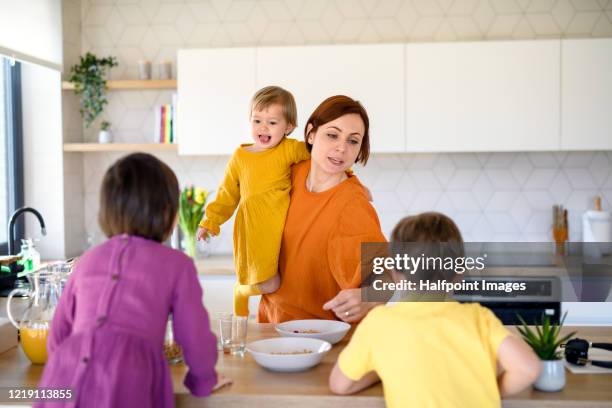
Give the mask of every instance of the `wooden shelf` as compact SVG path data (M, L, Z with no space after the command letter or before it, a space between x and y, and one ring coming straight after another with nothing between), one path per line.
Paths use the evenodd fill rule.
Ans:
M145 90L176 89L177 85L177 80L173 79L168 80L110 80L106 83L108 90ZM71 82L62 81L62 90L74 90L74 86Z
M98 143L66 143L64 146L64 152L131 152L135 151L150 152L177 152L177 144L171 144L152 143L144 144L118 143L99 144Z

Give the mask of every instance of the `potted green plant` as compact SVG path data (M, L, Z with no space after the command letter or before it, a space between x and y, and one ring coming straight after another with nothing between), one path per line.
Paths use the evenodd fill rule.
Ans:
M80 113L84 120L86 126L88 129L101 113L108 102L106 98L106 75L108 70L118 64L115 58L111 56L103 58L99 58L91 53L87 52L85 56L81 56L79 63L71 67L69 80L74 86L75 94L80 96ZM110 123L104 120L99 137L100 143L111 142L109 131Z
M535 331L527 325L523 318L519 315L517 316L523 326L517 326L517 328L523 338L539 357L542 362L542 372L534 384L535 388L542 391L552 392L559 391L565 386L565 370L562 352L559 350L559 346L575 335L575 331L561 337L560 332L568 312L565 312L559 324L552 324L549 315L543 315L540 325L535 325Z
M106 121L102 121L100 125L99 139L99 143L111 143L113 139L112 138L112 134L110 130L110 122Z
M208 196L208 192L201 188L191 186L183 189L180 196L179 205L179 224L184 236L184 246L186 254L195 259L196 251L196 236L199 225L204 213L204 209Z

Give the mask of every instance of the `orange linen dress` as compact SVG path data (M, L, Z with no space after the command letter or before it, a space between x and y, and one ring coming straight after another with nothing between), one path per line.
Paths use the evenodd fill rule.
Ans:
M306 180L312 162L308 159L293 166L291 199L282 239L279 263L279 270L281 277L281 287L274 293L262 296L258 316L258 321L275 323L297 319L337 319L332 311L323 310L323 304L336 296L340 290L359 287L361 283L360 254L362 242L386 242L376 213L369 201L363 186L354 175L327 191L316 193L309 192L306 188Z

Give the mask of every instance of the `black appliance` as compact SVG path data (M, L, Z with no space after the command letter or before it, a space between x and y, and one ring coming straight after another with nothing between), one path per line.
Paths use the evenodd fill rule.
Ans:
M547 277L514 277L465 277L466 282L485 279L489 282L506 283L525 283L526 289L522 291L505 292L501 291L486 291L456 290L453 297L460 302L477 302L493 311L496 316L506 325L520 325L519 315L530 325L541 324L542 316L549 316L552 324L559 324L561 312L561 284L559 278L553 276Z

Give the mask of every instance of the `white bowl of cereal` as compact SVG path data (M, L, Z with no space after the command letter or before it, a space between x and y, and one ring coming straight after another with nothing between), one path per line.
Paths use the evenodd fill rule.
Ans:
M334 320L325 320L311 319L309 320L294 320L281 323L275 326L278 333L285 337L317 338L328 342L334 344L342 340L351 327L351 325L345 322Z
M257 363L263 367L273 371L286 372L296 372L306 370L320 363L323 357L331 348L331 344L325 341L317 339L303 338L280 337L256 341L247 344L246 349L253 357Z

